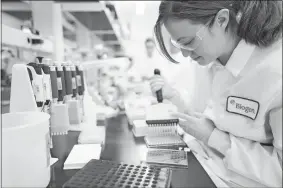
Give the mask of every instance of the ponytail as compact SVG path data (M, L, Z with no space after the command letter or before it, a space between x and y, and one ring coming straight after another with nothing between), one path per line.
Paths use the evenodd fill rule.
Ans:
M263 0L258 0L256 1L235 1L235 4L240 12L241 17L240 19L237 33L239 37L243 38L247 42L259 46L266 47L270 45L282 37L282 1L278 1L270 0L271 1Z

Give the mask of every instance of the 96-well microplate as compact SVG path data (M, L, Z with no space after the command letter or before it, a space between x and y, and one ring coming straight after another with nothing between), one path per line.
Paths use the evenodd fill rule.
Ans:
M152 188L169 188L171 179L171 170L168 168L162 168L147 166L126 164L103 160L97 160L93 159L88 163L79 171L68 181L63 185L63 188L139 188L143 187Z

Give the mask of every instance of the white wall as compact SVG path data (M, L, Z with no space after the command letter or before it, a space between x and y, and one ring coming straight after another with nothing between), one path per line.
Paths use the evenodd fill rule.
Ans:
M116 1L115 4L116 9L120 18L123 22L129 22L131 25L132 34L131 38L134 40L138 40L143 41L146 37L151 36L152 36L153 28L154 25L158 15L158 10L159 2L157 1ZM136 12L140 10L136 10L136 6L140 7L144 7L144 14L137 15Z

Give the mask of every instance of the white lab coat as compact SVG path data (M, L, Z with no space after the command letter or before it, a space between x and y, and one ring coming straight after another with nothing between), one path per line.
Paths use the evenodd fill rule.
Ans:
M209 98L211 94L211 84L212 76L209 71L210 71L210 66L201 66L199 65L191 59L187 57L187 58L183 57L181 53L175 55L174 59L178 59L178 61L182 63L175 65L174 66L173 62L170 70L173 72L168 80L170 85L179 92L182 99L188 108L192 111L203 112L207 104Z
M259 48L241 41L235 49L226 66L224 67L218 63L214 63L210 69L210 74L213 78L211 86L202 85L202 87L211 87L211 96L205 109L203 114L210 119L214 121L216 127L209 140L207 146L194 140L187 144L190 146L199 143L201 146L197 152L203 152L207 154L209 159L205 160L206 165L216 174L230 185L233 186L237 185L247 187L282 187L282 40L276 43L270 47L266 48Z
M191 59L187 57L183 57L182 53L180 52L176 54L175 53L173 58L181 63L177 64L172 63L170 68L171 74L167 76L168 82L170 86L174 89L178 91L179 95L182 99L182 101L187 109L201 113L203 112L207 104L209 98L211 94L211 86L210 88L212 79L210 74L210 66L201 66ZM193 139L193 137L187 134L178 126L177 130L179 135L185 135L185 141ZM203 85L208 86L203 88ZM166 102L168 101L163 101Z

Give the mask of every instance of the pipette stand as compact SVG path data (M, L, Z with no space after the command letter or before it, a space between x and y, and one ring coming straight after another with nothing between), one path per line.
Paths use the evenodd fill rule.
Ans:
M69 120L71 125L69 126L72 126L74 124L80 124L82 121L82 116L80 106L80 102L81 101L72 99L68 101L67 101L69 116Z
M66 104L54 103L51 106L51 133L52 137L53 147L51 150L52 157L55 157L60 159L64 158L67 154L67 153L68 131L70 126L69 119L68 108Z
M11 89L10 108L10 112L19 112L34 111L38 111L32 86L27 69L27 66L23 64L15 64L12 69L12 78Z
M12 79L11 88L10 109L10 113L21 112L36 111L40 111L38 107L37 106L35 96L33 91L33 87L30 80L27 68L28 67L24 64L14 64L12 68ZM51 144L48 144L48 147L51 148ZM49 134L50 136L50 131Z

